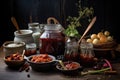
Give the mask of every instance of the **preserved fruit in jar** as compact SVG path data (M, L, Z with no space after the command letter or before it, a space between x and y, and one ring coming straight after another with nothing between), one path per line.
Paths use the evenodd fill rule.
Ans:
M39 47L40 53L43 54L45 53L50 54L55 56L59 55L63 55L64 54L65 46L65 37L63 33L61 31L62 26L59 24L47 24L46 26L45 24L44 30L45 30L41 36L40 35L40 39L39 43L40 41Z

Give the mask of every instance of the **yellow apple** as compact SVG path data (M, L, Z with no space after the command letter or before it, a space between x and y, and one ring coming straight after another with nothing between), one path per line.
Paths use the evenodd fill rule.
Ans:
M94 44L98 44L99 43L99 39L95 38L96 39L93 39L92 43Z
M110 32L108 31L104 31L104 35L106 36L109 36L110 34Z
M92 34L90 37L92 40L98 37L97 36L96 34Z

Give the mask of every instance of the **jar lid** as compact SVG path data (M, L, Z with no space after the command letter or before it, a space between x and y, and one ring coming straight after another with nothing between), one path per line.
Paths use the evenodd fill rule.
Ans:
M63 27L59 24L46 24L44 28L46 30L60 30L60 32Z
M30 35L34 32L32 30L24 29L22 30L20 30L22 34L19 34L18 31L15 31L14 34L16 36L23 36L31 34Z
M28 49L32 49L36 48L36 44L34 43L28 43L30 44L26 44L26 48Z
M38 22L34 22L32 23L28 23L28 26L31 27L38 27L39 25L39 23Z

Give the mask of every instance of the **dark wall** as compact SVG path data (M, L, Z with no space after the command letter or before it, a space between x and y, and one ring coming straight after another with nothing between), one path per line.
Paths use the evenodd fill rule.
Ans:
M10 22L11 12L12 12L11 9L12 8L11 3L12 0L3 0L5 1L1 1L0 4L0 12L1 10L0 15L0 47L3 43L4 42L8 40L12 40L13 38L14 33L13 35L13 33L15 29L15 27L13 27L11 21Z
M21 29L26 28L28 28L27 24L30 22L30 16L32 16L32 20L33 22L46 23L46 21L48 17L52 16L59 20L60 23L65 27L66 27L66 23L65 18L66 20L67 16L76 16L77 14L77 8L75 4L78 0L4 0L4 1L0 3L1 7L0 5L1 12L2 11L0 15L0 45L2 45L4 41L13 40L14 36L14 33L12 33L16 30L15 28L11 22L10 18L12 17L10 16L15 16ZM89 32L90 33L94 33L98 32L103 29L105 30L109 30L117 40L119 43L120 41L120 37L118 36L119 32L118 27L118 14L119 16L118 10L119 12L118 8L119 8L117 4L119 2L115 2L112 0L82 0L83 4L86 5L93 6L93 7L95 11L95 16L97 16L97 20L93 27L92 28ZM84 27L80 28L80 32L82 35L87 26L82 26ZM85 1L88 1L88 3L85 3Z

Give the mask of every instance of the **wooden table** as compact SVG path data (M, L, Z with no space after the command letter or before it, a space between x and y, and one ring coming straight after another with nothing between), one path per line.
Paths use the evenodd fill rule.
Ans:
M58 72L54 71L43 73L44 72L39 72L33 71L31 68L29 72L24 71L20 72L17 70L12 70L8 68L6 64L5 64L3 60L4 54L2 50L2 48L0 48L0 80L120 80L120 63L119 61L115 62L112 63L113 67L117 72L117 74L113 75L97 74L91 75L79 76L81 75L77 76L66 76ZM27 76L30 75L30 77Z

